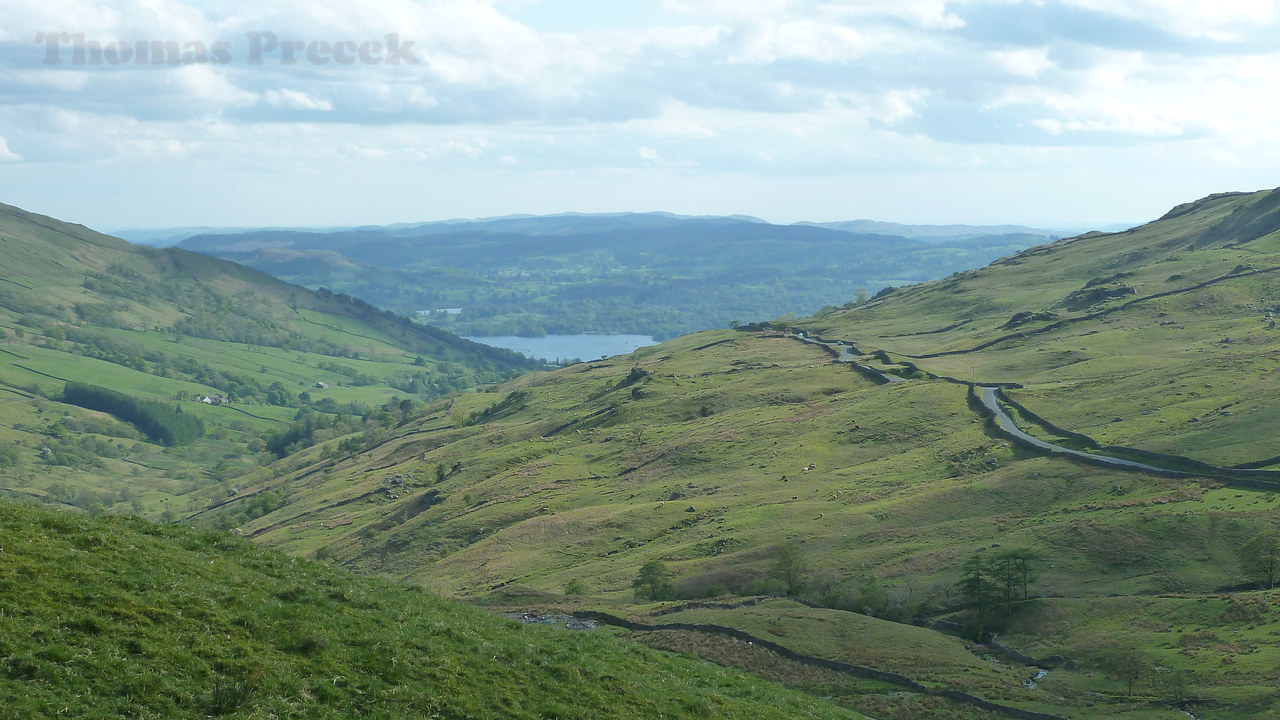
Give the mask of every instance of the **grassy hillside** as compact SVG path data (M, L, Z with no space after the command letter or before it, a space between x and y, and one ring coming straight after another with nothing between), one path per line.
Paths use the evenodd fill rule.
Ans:
M505 607L541 606L568 589L591 598L585 605L627 613L641 565L659 559L671 570L676 594L689 597L780 591L772 570L779 547L798 544L809 568L805 582L815 598L886 618L901 620L960 601L961 567L969 557L1003 547L1031 547L1043 554L1034 593L1050 597L1095 597L1212 590L1248 579L1235 560L1239 546L1278 519L1274 495L1225 488L1214 482L1106 470L1026 453L986 434L960 386L923 381L880 387L795 340L721 331L690 336L621 359L526 376L496 392L462 396L365 453L342 458L318 448L293 458L279 480L242 490L244 499L198 514L194 521L224 524L221 516L266 491L280 494L283 507L239 527L249 537L295 554L327 558L360 572L404 578L444 593L470 597L506 597ZM972 675L971 661L954 662L941 653L930 675L967 690L1034 710L1095 706L1089 717L1173 717L1122 703L1079 701L1079 692L1115 692L1098 653L1062 692L1028 697L1020 691L1023 669L984 679ZM883 647L900 660L908 637L888 632L879 641L853 635L841 648L842 657L885 668ZM775 615L782 635L797 632L789 612ZM1202 690L1213 698L1223 678L1206 673Z
M1054 424L1091 436L1101 443L1183 455L1220 466L1280 460L1280 437L1272 431L1280 419L1280 378L1274 373L1280 338L1274 317L1280 314L1280 191L1212 196L1177 208L1159 221L1121 233L1078 237L1035 248L976 270L894 292L867 306L833 312L803 323L810 331L855 341L863 351L886 350L892 360L908 359L928 371L983 382L1017 382L1027 386L1010 395Z
M504 379L529 366L526 359L410 323L349 297L319 293L288 285L261 272L191 252L137 247L79 226L0 205L0 485L7 494L91 507L162 513L170 497L242 475L270 459L263 440L289 427L300 412L314 411L330 435L366 432L363 417L375 418L375 428L400 421L416 404L479 383ZM57 401L69 380L108 388L141 402L155 402L201 421L204 436L176 445L111 416ZM197 401L201 396L220 396L230 402L216 406ZM392 420L379 415L385 405Z
M816 347L770 332L716 331L689 336L621 358L525 376L497 389L436 404L375 447L349 455L318 446L277 466L275 480L241 488L238 498L191 497L195 520L227 526L294 554L324 557L359 571L408 579L447 594L499 602L507 607L567 603L642 618L652 609L632 588L644 565L658 560L670 574L670 592L683 598L796 591L839 612L854 610L883 622L925 617L954 620L949 632L973 636L973 623L1007 634L1034 655L1063 655L1071 662L1027 693L1028 667L975 675L972 657L937 651L918 678L1064 717L1168 718L1189 698L1221 703L1208 717L1253 717L1278 701L1265 671L1223 672L1243 654L1270 657L1277 628L1270 614L1253 615L1238 643L1224 628L1235 615L1195 613L1202 603L1271 603L1270 594L1239 591L1255 577L1239 560L1242 546L1280 521L1275 494L1225 486L1216 480L1102 468L1025 450L991 434L960 384L922 379L880 386ZM809 331L857 342L867 363L909 372L906 360L933 372L1026 384L1009 395L1052 421L1112 442L1230 465L1276 454L1266 422L1274 348L1261 311L1270 296L1268 194L1212 198L1126 235L1083 237L1032 250L975 272L889 294L873 303L802 322ZM764 606L727 614L815 654L890 669L911 661L904 651L922 630L889 622L868 633L828 632L808 611ZM996 620L979 618L966 586L969 566L1010 549L1030 550L1035 568L1025 602L1018 593ZM1155 635L1134 608L1156 596L1181 620ZM233 510L264 493L280 496L281 507L250 522L238 522ZM1133 698L1116 668L1130 651L1141 654ZM802 577L789 588L778 568L784 553L799 555ZM1085 363L1055 346L1072 343L1107 349ZM1177 343L1156 343L1161 321L1183 327ZM1012 318L1022 312L1057 312L1058 318ZM1174 424L1171 414L1192 412L1201 420ZM863 705L870 714L910 709ZM1069 628L1036 619L1071 617ZM1139 605L1097 602L1116 595ZM705 652L723 661L724 647Z
M230 535L120 518L97 518L0 503L0 718L152 718L168 720L214 717L253 718L755 718L762 717L861 718L858 713L699 661L640 648L603 631L581 632L519 624L408 588L368 579L260 549Z

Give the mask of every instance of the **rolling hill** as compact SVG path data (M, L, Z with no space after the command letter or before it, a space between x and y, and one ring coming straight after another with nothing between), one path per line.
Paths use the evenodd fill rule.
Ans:
M727 326L729 322L813 311L886 286L934 278L982 264L1045 240L1045 236L1022 232L922 240L801 225L776 225L745 217L686 217L663 213L623 214L500 218L324 232L268 231L195 236L181 242L181 247L234 260L306 286L341 290L403 313L427 311L424 320L465 335L539 335L547 333L622 332L669 338L683 333Z
M1027 711L1072 718L1173 718L1191 700L1211 718L1260 717L1276 707L1275 592L1259 591L1241 551L1280 520L1274 492L1238 480L1226 466L1275 467L1273 378L1277 335L1266 316L1275 307L1279 194L1267 192L1210 197L1129 232L1068 238L935 282L883 293L876 300L793 323L831 346L799 342L784 323L694 334L620 358L523 376L494 390L439 401L377 444L353 453L318 445L276 465L276 477L228 499L196 493L189 510L194 522L233 527L261 543L498 606L602 610L649 624L671 608L635 596L634 583L654 561L671 572L670 594L686 599L798 592L817 609L765 603L749 613L730 599L691 618L744 630L808 655L892 671ZM1154 458L1166 471L1108 468L1027 447L995 429L970 395L969 381L1005 384L1010 411L1028 432L1095 451ZM1035 559L1025 599L1010 592L996 622L970 591L973 568L993 568L1012 549ZM934 645L928 662L883 649L952 642L935 629L970 635L976 621L1025 654L975 665L965 645ZM770 674L767 663L702 638L676 635L664 644ZM868 714L918 718L911 706L870 689L854 693ZM279 508L240 524L233 509L265 493L281 497ZM1048 676L1026 686L1037 671L1027 656L1058 656ZM855 347L855 365L834 361L836 339ZM787 557L800 557L792 583L779 568ZM1126 693L1126 667L1134 668L1135 695Z
M301 412L311 429L339 435L366 431L365 421L394 424L415 404L480 383L505 379L532 366L525 358L423 327L349 297L291 286L259 271L185 250L144 248L80 227L0 204L0 466L5 494L82 506L162 513L172 497L253 471L271 458L272 436L289 430ZM65 386L72 381L121 393L120 397L80 393L80 408L61 401ZM164 430L181 420L192 430L181 443ZM316 434L299 432L279 444L305 445Z
M1052 423L1089 436L1103 444L1181 455L1219 466L1280 464L1280 438L1272 431L1280 420L1280 379L1275 374L1280 335L1275 318L1280 312L1280 192L1218 194L1177 208L1158 221L1122 233L1086 235L1041 246L980 269L895 292L867 306L829 313L800 324L815 333L855 340L864 351L884 350L892 361L905 360L936 374L1025 385L1009 394Z

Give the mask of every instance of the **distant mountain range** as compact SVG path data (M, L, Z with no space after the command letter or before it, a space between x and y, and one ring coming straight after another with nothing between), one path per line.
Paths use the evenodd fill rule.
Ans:
M624 332L665 338L727 324L772 318L790 312L806 314L893 286L941 277L1050 240L1049 234L1032 233L962 234L913 238L802 224L777 226L748 216L693 217L664 213L619 213L513 217L320 231L272 230L197 235L183 240L179 246L246 264L300 285L346 292L402 313L422 313L426 320L467 336L597 333Z
M456 219L384 225L321 227L277 226L243 227L198 226L146 229L122 229L113 231L114 235L134 243L162 247L176 244L194 236L255 233L268 231L335 232L378 230L396 234L412 234L455 231L469 229L537 234L547 234L563 228L605 227L628 226L635 223L651 227L688 220L721 220L773 224L758 217L739 214L723 216L708 215L694 216L662 212L634 213L570 213L544 215L520 214L484 218ZM1105 227L1047 229L1018 225L944 225L908 224L860 219L849 221L821 222L798 222L793 225L821 227L860 234L877 234L929 240L990 235L1021 234L1060 237L1093 230L1108 231L1124 229L1130 225L1109 225Z
M848 232L891 235L926 240L940 240L954 238L966 238L990 235L1023 234L1059 237L1068 234L1075 234L1080 231L1049 230L1018 225L988 225L984 226L964 225L917 225L865 220L830 222L802 222L797 224L821 227Z

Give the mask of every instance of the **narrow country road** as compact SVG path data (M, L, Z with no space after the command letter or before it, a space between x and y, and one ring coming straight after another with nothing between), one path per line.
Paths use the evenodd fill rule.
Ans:
M880 376L886 383L891 384L905 382L904 378L877 370L869 366L858 363L854 358L856 346L842 341L835 343L812 339L803 334L796 334L790 336L805 343L827 347L838 352L837 362L850 364L867 372Z
M998 388L989 386L976 385L975 389L980 393L979 398L983 405L993 412L998 426L1004 431L1017 437L1023 441L1051 453L1072 455L1095 462L1124 468L1158 472L1166 474L1190 475L1185 473L1138 462L1066 448L1037 438L1022 431L998 402Z
M1026 443L1051 454L1060 454L1078 457L1096 464L1102 464L1127 469L1189 476L1193 474L1119 458L1080 451L1054 444L1033 436L1021 430L998 401L998 387L972 384L983 406L992 412L1000 429ZM856 346L844 341L832 342L813 339L801 334L792 336L806 343L824 346L837 352L837 362L846 363L856 366L863 370L880 376L888 383L901 383L906 379L856 362L854 358Z

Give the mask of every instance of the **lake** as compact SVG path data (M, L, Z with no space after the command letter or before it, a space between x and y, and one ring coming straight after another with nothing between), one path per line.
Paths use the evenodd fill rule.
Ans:
M650 336L621 334L577 334L573 335L548 335L541 337L500 336L484 337L469 337L465 339L493 346L514 350L529 356L553 361L559 359L595 360L604 356L625 355L639 348L657 344L656 340Z

